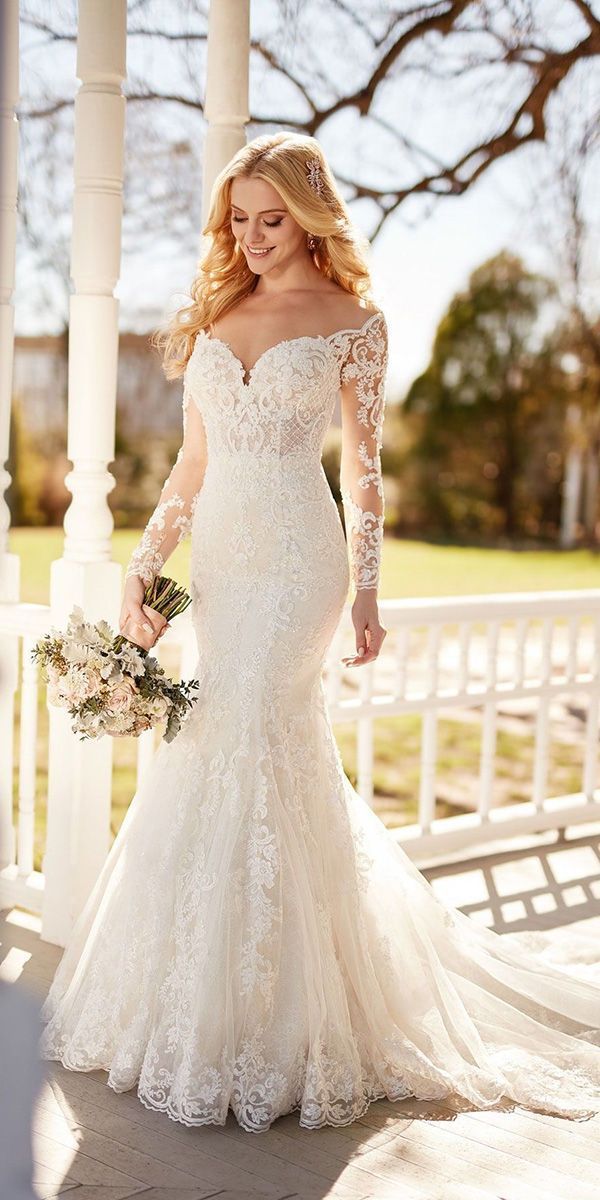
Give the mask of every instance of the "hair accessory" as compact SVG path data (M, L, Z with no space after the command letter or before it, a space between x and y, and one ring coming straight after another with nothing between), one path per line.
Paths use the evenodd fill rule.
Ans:
M322 195L322 184L321 165L318 158L314 157L306 161L306 170L310 186L315 190L318 195Z

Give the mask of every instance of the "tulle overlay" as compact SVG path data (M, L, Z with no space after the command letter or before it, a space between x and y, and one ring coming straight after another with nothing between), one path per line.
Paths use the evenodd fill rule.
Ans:
M198 643L199 699L175 742L161 744L132 802L93 891L72 933L42 1010L41 1054L77 1071L105 1069L109 1086L119 1092L136 1087L141 1103L187 1125L224 1124L230 1106L243 1129L260 1133L280 1115L298 1109L303 1128L347 1124L361 1115L374 1098L449 1098L484 1109L507 1099L526 1107L582 1119L600 1110L600 982L544 959L541 937L496 935L442 902L345 776L326 706L322 667L345 602L350 576L343 529L320 463L320 447L337 391L336 357L317 339L297 340L262 360L247 390L222 344L203 339L186 383L205 420L212 455L192 516L192 612ZM261 449L218 441L217 432L243 402L251 430L250 402L256 400L255 429L288 413L293 400L300 438ZM317 380L306 401L308 377Z

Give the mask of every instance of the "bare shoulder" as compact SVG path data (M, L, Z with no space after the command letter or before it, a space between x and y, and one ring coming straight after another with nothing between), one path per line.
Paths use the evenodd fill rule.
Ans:
M360 329L370 317L379 314L383 317L383 313L380 307L372 301L362 301L357 297L338 288L333 292L325 293L322 298L322 316L323 324L328 326L329 331Z

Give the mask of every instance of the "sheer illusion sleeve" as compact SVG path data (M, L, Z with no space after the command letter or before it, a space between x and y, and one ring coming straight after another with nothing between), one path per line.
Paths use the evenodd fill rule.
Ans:
M388 349L387 325L382 312L378 311L362 328L351 335L345 351L340 373L341 389L342 440L340 484L351 567L351 577L356 589L378 588L384 521L384 500L380 456L382 441Z
M189 389L184 377L182 404L183 424L183 436L176 460L164 484L157 504L129 561L126 572L126 578L132 575L138 576L148 585L160 573L166 561L181 540L191 529L196 503L200 492L206 467L206 443L204 425L198 406L192 400Z

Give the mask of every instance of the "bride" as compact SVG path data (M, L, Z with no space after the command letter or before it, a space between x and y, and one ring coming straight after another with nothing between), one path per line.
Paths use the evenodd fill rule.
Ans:
M356 653L343 660L353 669L377 658L385 636L377 608L384 507L380 460L387 353L387 321L371 297L366 242L354 227L317 140L286 132L254 138L237 153L216 179L206 229L208 246L189 304L157 338L168 378L182 377L183 438L176 462L127 569L120 630L149 648L165 630L164 620L142 605L144 590L184 535L190 531L192 615L198 646L198 700L173 743L160 742L67 945L42 1010L41 1054L77 1071L105 1070L116 1092L136 1088L141 1103L187 1125L224 1124L230 1106L244 1130L262 1132L279 1116L297 1109L304 1128L350 1123L377 1097L446 1099L485 1109L501 1102L580 1119L600 1111L600 985L535 955L529 935L498 935L444 904L345 776L328 713L321 669L352 583ZM338 393L342 412L341 484L347 540L320 459Z

